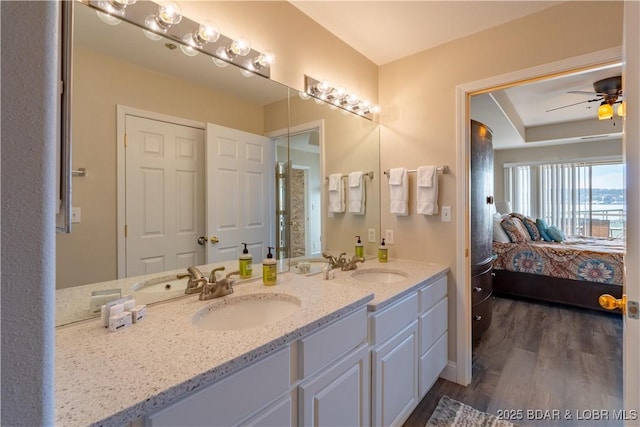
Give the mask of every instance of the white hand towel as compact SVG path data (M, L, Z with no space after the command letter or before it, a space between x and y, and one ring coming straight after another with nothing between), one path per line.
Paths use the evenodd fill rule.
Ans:
M361 170L357 172L351 172L348 179L349 187L349 200L348 204L349 208L349 212L358 215L365 215L365 197L366 199L365 183L363 178L364 174Z
M438 193L438 184L436 166L420 166L417 170L416 210L418 214L430 215L434 215L438 213L437 199Z
M329 175L329 189L328 193L329 203L329 213L340 213L345 211L345 199L344 186L342 182L342 173L338 173Z
M389 186L390 192L390 212L400 216L404 216L408 215L408 181L407 170L404 168L395 168L390 170Z

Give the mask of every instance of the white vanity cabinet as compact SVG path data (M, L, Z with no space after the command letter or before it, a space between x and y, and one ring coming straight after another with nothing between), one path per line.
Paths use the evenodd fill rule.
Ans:
M420 312L418 320L419 340L418 367L419 389L419 398L423 397L435 383L448 361L448 341L447 337L448 323L448 313L447 280L445 276L418 291Z
M290 347L287 346L271 355L199 391L193 393L179 401L168 406L146 417L145 425L153 427L166 426L238 425L251 416L258 418L250 422L249 425L261 425L260 417L281 426L292 425L291 404L287 413L286 402L291 400L291 366Z
M433 384L447 363L447 278L443 276L425 285L384 309L369 314L369 340L371 347L372 373L372 422L372 426L388 426L401 425L416 407L420 399Z
M367 342L367 313L365 307L342 320L334 323L318 332L300 340L300 364L299 369L301 380L298 389L298 410L299 426L367 426L370 422L370 367L369 346Z

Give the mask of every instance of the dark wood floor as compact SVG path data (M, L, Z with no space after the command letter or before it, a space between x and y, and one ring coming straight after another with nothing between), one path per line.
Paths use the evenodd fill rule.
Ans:
M492 325L474 349L471 385L464 387L440 378L405 423L407 427L423 427L443 394L482 411L497 414L508 409L516 419L512 421L521 426L622 426L622 421L614 421L613 410L622 410L622 316L555 305L497 297L494 302ZM558 415L559 420L540 419L544 415L551 417ZM591 420L594 416L602 419Z

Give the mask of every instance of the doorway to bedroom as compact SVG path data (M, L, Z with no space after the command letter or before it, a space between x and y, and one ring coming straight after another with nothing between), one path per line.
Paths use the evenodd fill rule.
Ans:
M498 228L506 218L521 221L522 241L512 233L504 233L510 241L498 244L518 246L522 250L493 248L498 258L494 263L491 322L483 336L475 341L472 356L472 384L487 400L485 409L492 413L507 408L569 410L571 414L595 408L622 409L622 319L620 315L599 312L598 296L602 293L622 294L624 240L625 226L622 126L624 109L616 110L624 98L616 99L613 117L599 121L598 108L606 99L595 83L622 75L620 63L603 66L484 92L470 97L470 118L488 126L493 136L493 199ZM547 227L557 228L564 243L544 242L538 231L540 218ZM586 251L600 251L602 245L614 255L590 259ZM570 254L557 251L574 241L583 246ZM483 313L474 313L471 306L471 323L482 321ZM536 240L552 255L537 255ZM568 284L584 285L588 288L567 288ZM532 273L551 278L541 280ZM599 374L584 376L597 369ZM528 425L522 418L517 424ZM501 271L506 268L524 271ZM469 399L480 398L477 393Z

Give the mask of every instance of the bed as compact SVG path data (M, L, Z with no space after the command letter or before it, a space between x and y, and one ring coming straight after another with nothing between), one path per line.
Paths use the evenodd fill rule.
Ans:
M597 298L602 294L610 294L617 298L622 296L624 245L620 239L574 237L562 242L532 241L513 243L493 242L493 250L495 255L493 285L494 293L539 300L602 311Z

